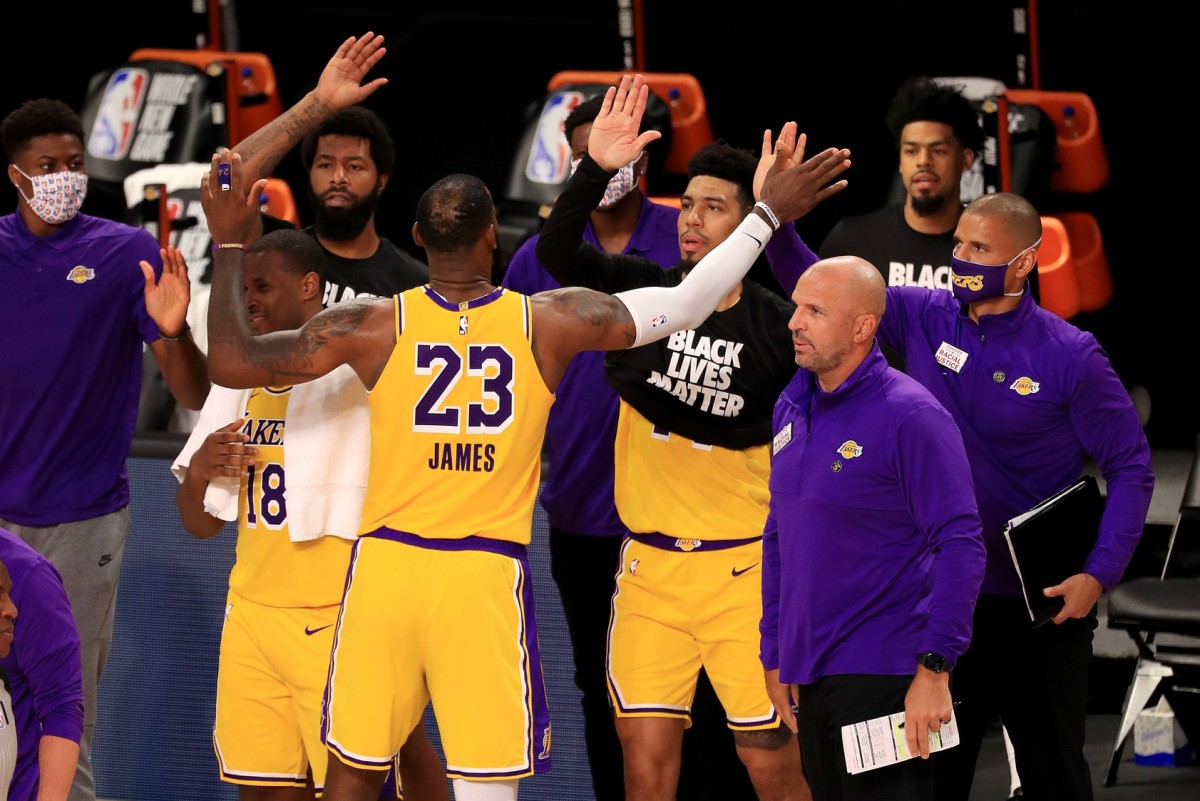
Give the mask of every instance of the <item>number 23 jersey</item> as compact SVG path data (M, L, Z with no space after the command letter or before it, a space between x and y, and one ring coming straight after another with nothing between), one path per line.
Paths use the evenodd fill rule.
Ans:
M540 476L540 456L546 422L554 397L545 385L531 349L532 317L528 296L500 288L467 303L450 303L426 285L394 296L397 342L378 381L368 394L371 416L371 458L361 535L385 527L427 538L452 539L479 536L528 544Z

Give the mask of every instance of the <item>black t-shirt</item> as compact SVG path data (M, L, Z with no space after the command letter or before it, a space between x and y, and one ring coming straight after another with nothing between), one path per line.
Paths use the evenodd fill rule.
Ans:
M938 234L924 234L912 229L905 220L903 204L894 204L864 215L843 218L833 227L820 246L819 255L822 259L838 256L856 256L867 260L878 269L889 286L916 286L949 290L954 229Z
M388 297L427 283L429 279L428 265L403 251L385 238L380 238L380 244L375 254L365 259L351 259L342 257L325 250L326 260L324 307L357 297ZM303 230L316 238L315 228L311 226Z
M622 398L651 422L697 442L738 450L770 442L773 404L796 370L788 322L795 307L776 293L748 279L743 281L741 299L728 310L713 313L698 327L633 349L608 351L605 361L606 377ZM653 261L630 254L605 254L583 240L583 230L608 181L608 174L586 156L560 197L539 234L537 255L549 273L563 286L583 286L610 293L646 286L675 286L684 279L680 266L665 270Z

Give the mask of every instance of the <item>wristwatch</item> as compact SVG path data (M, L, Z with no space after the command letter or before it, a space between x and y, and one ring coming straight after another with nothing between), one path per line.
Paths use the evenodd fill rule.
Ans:
M917 658L919 663L931 671L938 673L942 672L948 669L948 661L946 657L940 654L931 651L927 651L919 654Z

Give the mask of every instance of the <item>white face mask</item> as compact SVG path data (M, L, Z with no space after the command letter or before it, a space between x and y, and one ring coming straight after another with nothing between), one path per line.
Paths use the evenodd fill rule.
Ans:
M634 171L636 160L619 169L610 180L606 188L605 193L598 205L597 209L608 209L615 205L632 191L636 184L636 179ZM580 162L580 159L573 159L570 165L570 175L574 174Z
M28 197L18 188L31 209L40 219L49 224L61 224L71 219L78 213L86 197L88 177L85 173L66 170L49 174L29 176L14 164L14 169L32 183L33 197Z

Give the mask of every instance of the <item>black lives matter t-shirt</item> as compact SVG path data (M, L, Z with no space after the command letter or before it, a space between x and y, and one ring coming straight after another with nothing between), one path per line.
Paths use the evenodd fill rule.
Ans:
M325 286L323 306L327 307L340 302L358 297L387 297L427 283L429 279L428 265L403 251L385 238L381 238L378 249L371 257L363 259L344 258L325 250L326 259ZM315 229L311 226L303 230L315 237Z

